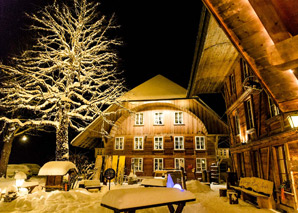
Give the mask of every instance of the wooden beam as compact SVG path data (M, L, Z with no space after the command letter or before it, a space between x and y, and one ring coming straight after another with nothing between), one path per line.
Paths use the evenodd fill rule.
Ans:
M266 179L269 180L270 170L270 147L268 147L267 156L267 166L266 177L267 175Z
M239 105L243 103L246 98L248 98L248 96L252 94L253 90L254 89L250 88L248 89L243 93L242 94L227 110L226 113L228 115L234 111Z
M274 43L277 43L291 37L279 16L278 15L271 1L272 0L249 0L249 1L262 23L266 30L270 36Z
M268 60L271 65L277 67L286 66L290 63L292 63L296 66L297 65L298 53L297 49L298 43L298 35L293 37L292 37L285 40L269 47L267 49ZM294 68L296 67L291 67Z
M262 164L263 166L262 159L260 149L259 150L258 148L257 153L259 160L260 175L261 177L259 178L264 178L264 173L263 168Z
M294 99L296 100L285 101L285 102L278 103L278 105L281 110L281 111L286 112L296 111L297 109L298 103L298 99Z
M272 162L274 174L274 181L277 189L278 188L280 187L280 182L279 171L278 167L277 152L275 147L272 147L272 152L273 160Z

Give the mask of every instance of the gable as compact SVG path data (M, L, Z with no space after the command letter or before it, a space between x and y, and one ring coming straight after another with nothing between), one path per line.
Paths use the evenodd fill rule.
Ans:
M136 101L147 100L155 100L174 99L185 98L186 96L186 89L185 89L177 84L161 75L158 75L154 77L145 82L124 94L120 99L125 101L138 100Z

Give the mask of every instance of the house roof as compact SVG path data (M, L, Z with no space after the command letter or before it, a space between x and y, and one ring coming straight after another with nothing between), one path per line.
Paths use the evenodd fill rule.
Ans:
M188 92L189 97L201 94L208 93L220 93L223 86L224 79L228 74L232 66L237 58L239 54L238 52L225 34L216 21L206 10L202 11L199 34L198 37L196 47L194 63L192 69L192 81L189 85Z
M298 102L298 85L297 81L298 73L298 53L297 49L298 41L298 1L282 1L268 0L261 3L254 0L227 0L223 1L215 0L203 0L205 5L216 20L223 31L237 50L246 60L264 87L271 95L277 103L280 109L284 112L288 112L297 110ZM195 83L204 77L201 72L197 72L193 68L193 77L190 81ZM194 60L194 65L200 65L201 56L199 53ZM204 92L202 89L197 91L193 91L190 95L195 95ZM209 79L210 84L217 83L217 79ZM225 53L220 55L222 58L226 57ZM206 68L203 72L210 72ZM206 42L201 39L202 43Z
M228 134L228 127L213 110L208 107L201 99L191 99L193 110L187 108L185 104L186 96L186 90L177 84L161 75L158 75L129 91L120 98L124 103L126 108L133 111L136 110L135 106L141 106L154 103L166 104L166 106L177 107L188 111L198 117L205 125L209 134ZM71 142L71 145L86 148L93 148L97 146L96 140L101 137L99 129L104 120L100 117L97 117L86 129L75 137ZM112 105L104 111L108 113L116 111L120 109L120 107L116 105ZM111 118L115 123L126 111L124 110L119 113L114 114ZM109 133L111 126L105 125L105 130ZM219 125L214 125L216 121Z
M150 79L138 86L129 91L123 95L120 99L123 100L127 101L138 100L138 101L143 100L156 100L173 99L186 98L186 89L177 84L161 75L156 75L156 76Z

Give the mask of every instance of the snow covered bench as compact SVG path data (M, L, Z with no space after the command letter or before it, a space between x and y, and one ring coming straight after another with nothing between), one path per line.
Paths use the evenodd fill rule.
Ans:
M246 200L253 202L256 200L257 204L260 208L265 208L270 209L274 208L275 203L273 197L273 183L274 182L263 179L255 177L243 177L245 178L240 178L239 186L229 186L232 188L236 190L237 191L241 191L241 199L245 201ZM254 198L255 200L251 200Z
M196 199L193 193L186 191L181 191L175 188L168 188L155 187L151 188L132 188L126 189L112 190L108 192L103 196L102 200L101 205L107 208L114 210L114 212L128 212L132 213L139 209L142 209L167 205L171 213L176 212L181 213L184 207L186 202L195 201ZM175 211L173 204L179 205Z
M85 189L87 189L89 191L99 191L101 189L101 185L99 180L84 180L84 185Z

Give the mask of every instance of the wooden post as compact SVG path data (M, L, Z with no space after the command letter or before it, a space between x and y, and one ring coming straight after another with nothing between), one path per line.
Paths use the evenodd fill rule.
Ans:
M266 175L267 175L266 179L269 180L270 166L270 147L268 147L267 158L267 168Z

